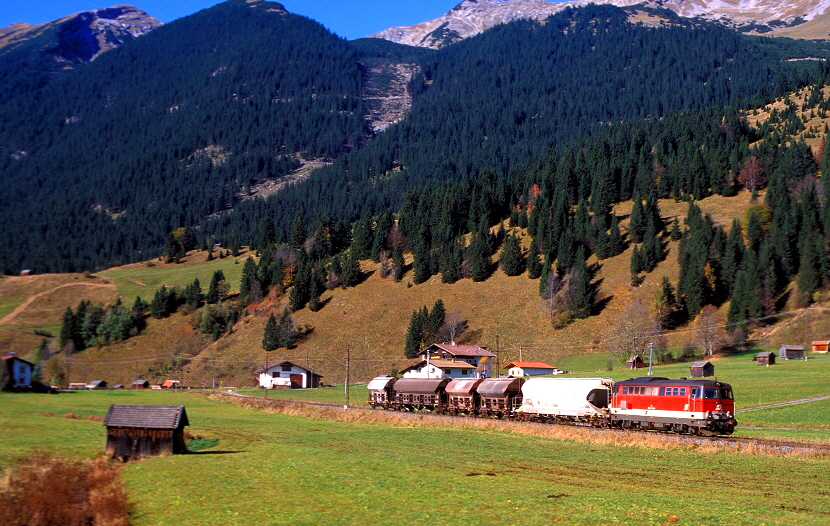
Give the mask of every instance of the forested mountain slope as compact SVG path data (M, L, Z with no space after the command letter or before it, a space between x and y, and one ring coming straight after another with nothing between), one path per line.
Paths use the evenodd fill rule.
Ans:
M132 261L154 256L170 231L180 226L196 226L211 214L225 211L254 181L282 175L295 166L300 158L332 157L364 140L366 132L360 98L361 72L353 48L315 22L287 13L279 3L234 0L176 21L104 55L92 63L24 97L16 97L0 107L0 172L4 189L0 198L0 244L14 249L3 254L0 266L5 273L30 268L37 272L89 269L109 265L115 260Z
M0 106L0 172L5 191L0 196L1 269L10 274L29 267L36 272L92 269L157 256L170 232L179 227L197 227L197 238L211 237L226 244L255 244L264 217L273 220L277 237L286 239L298 212L309 228L319 219L351 221L399 209L405 192L445 181L460 181L498 203L493 219L518 199L503 193L520 185L518 177L548 151L624 120L660 119L678 112L731 104L766 102L770 94L809 83L819 75L812 62L792 62L788 59L828 55L820 44L746 37L710 23L675 20L670 27L650 28L629 24L626 11L605 5L568 10L543 22L520 22L504 25L441 51L417 54L338 39L314 22L287 13L279 3L233 0L165 26L102 56L87 67L32 93ZM415 62L420 70L408 87L413 107L405 119L359 149L369 135L360 94L368 58L386 59L391 64ZM272 198L241 201L252 184L284 175L302 159L338 157L334 164ZM452 234L474 229L456 219Z

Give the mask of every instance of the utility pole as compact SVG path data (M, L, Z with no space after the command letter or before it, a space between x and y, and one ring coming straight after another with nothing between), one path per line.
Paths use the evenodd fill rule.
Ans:
M497 333L496 338L496 347L495 351L496 357L496 378L498 378L500 374L499 350L499 336ZM492 371L491 373L491 378L492 376Z
M652 376L653 374L652 365L653 367L653 351L654 345L650 341L649 346L649 363L648 376Z
M349 393L350 371L350 348L347 348L346 371L345 394L345 402L344 409L347 409L349 404Z

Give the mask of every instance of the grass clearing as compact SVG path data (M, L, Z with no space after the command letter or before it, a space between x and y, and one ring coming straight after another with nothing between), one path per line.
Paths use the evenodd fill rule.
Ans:
M305 524L325 522L380 524L398 520L409 524L511 522L624 523L823 524L830 512L830 492L820 490L830 483L827 458L787 457L787 469L779 469L783 459L718 451L692 451L584 443L576 440L527 435L493 428L415 427L374 422L343 422L265 412L188 393L152 392L81 392L54 396L1 394L0 420L4 435L0 458L3 467L35 446L76 457L93 457L104 449L105 433L101 423L84 419L91 415L103 417L110 403L186 405L193 435L218 439L217 445L191 455L178 455L127 463L122 472L134 510L134 524L246 524L261 522ZM784 487L812 488L810 492L780 493L769 490ZM65 411L77 414L77 419L62 418Z

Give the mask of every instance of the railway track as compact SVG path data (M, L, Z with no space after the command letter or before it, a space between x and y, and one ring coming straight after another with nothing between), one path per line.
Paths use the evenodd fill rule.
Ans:
M708 445L742 451L759 450L767 453L784 455L793 454L807 454L830 455L830 444L821 444L746 437L726 436L707 437L667 432L592 427L586 424L571 424L563 423L555 424L532 422L521 422L511 419L499 419L506 429L512 426L537 426L540 430L555 425L569 427L579 427L598 434L607 433L621 433L629 436L660 437L665 440L698 445ZM361 412L369 414L386 413L400 417L438 421L451 421L457 419L480 420L477 416L456 416L418 411L388 411L366 407L341 405L257 397L230 392L228 395L245 399L274 403L279 403L335 410L343 410ZM817 399L830 398L829 396Z
M763 405L736 410L735 413L738 414L781 407L785 407L823 400L830 399L830 395L824 395L820 396L788 401Z

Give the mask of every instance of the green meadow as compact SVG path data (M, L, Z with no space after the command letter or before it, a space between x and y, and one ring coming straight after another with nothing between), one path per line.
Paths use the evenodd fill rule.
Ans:
M810 524L826 524L830 513L830 461L822 456L767 456L708 449L685 450L629 444L610 445L521 434L502 429L461 428L440 424L424 427L368 421L345 421L263 412L188 392L88 391L54 395L0 394L0 468L36 448L74 457L95 457L104 451L105 429L100 421L111 403L141 405L185 405L191 424L187 431L212 446L195 453L127 462L122 471L133 508L133 522L142 525L225 523L229 524L384 524L392 522L415 524L547 523ZM342 387L305 392L323 396L343 393Z

